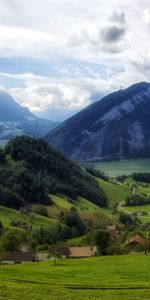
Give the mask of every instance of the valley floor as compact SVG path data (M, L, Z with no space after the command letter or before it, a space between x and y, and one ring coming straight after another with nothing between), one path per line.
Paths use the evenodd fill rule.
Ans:
M144 158L146 159L127 159L115 161L101 162L96 162L88 163L88 165L94 165L97 170L99 170L103 171L110 176L126 175L130 175L135 172L149 172L150 170L150 159L148 158Z
M0 300L25 300L29 299L36 300L74 300L76 299L81 300L90 299L94 300L99 299L115 300L150 299L150 256L138 255L129 255L125 256L110 256L85 259L63 260L58 260L56 267L53 261L42 263L31 263L16 265L0 265Z

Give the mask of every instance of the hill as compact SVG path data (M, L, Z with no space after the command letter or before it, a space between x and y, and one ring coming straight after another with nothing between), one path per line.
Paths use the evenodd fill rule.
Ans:
M49 194L64 194L71 198L74 202L78 196L84 197L102 207L107 205L106 197L94 178L92 177L74 163L57 152L45 142L43 140L31 138L32 137L23 136L22 137L18 137L11 141L6 145L4 150L1 154L0 183L0 204L9 207L18 208L29 203L35 203L50 204ZM4 155L10 156L9 164Z
M44 136L49 130L54 128L59 123L51 122L53 121L38 118L32 113L29 110L29 109L20 105L16 102L14 100L9 94L3 91L0 91L0 143L4 145L7 141L13 137L20 135L27 134L33 136Z
M62 151L73 159L78 160L102 160L107 159L107 160L120 158L149 157L150 155L150 137L149 126L150 104L150 83L143 82L134 85L124 90L120 90L105 97L103 99L92 104L80 112L57 127L46 136L46 140L57 148Z

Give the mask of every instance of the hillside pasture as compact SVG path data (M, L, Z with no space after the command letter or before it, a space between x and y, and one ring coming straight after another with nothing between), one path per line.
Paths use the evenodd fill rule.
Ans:
M33 227L31 228L49 227L57 223L58 222L54 219L45 217L41 215L34 213L30 213L27 215L21 214L20 211L19 211L12 209L7 208L2 206L0 206L0 220L2 223L4 227L10 227L13 222L16 221L20 220L24 221L31 226Z
M130 206L130 207L128 206L119 208L119 210L125 213L133 214L134 213L145 213L146 211L146 215L140 216L137 217L141 220L142 223L150 223L150 205L144 204L146 205Z
M123 201L129 194L129 186L123 183L124 184L119 185L109 182L107 182L102 179L98 179L100 178L97 179L99 184L102 188L107 197L108 201L108 205L111 209L116 203L119 203Z
M54 214L54 210L60 213L62 211L68 211L72 208L71 207L77 208L76 209L80 216L82 220L90 220L95 224L101 226L109 225L107 224L111 221L109 220L113 220L113 217L111 213L108 209L104 209L91 202L86 199L82 197L78 197L75 201L71 203L67 198L63 198L66 196L57 196L51 195L51 198L53 202L55 205L50 206L48 207L48 211L50 216L52 215L52 211Z

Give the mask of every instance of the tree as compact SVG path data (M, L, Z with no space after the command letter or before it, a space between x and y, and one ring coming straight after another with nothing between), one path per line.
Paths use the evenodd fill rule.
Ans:
M21 246L19 238L15 233L10 230L5 232L4 233L1 237L0 240L0 249L6 252L13 252L18 251L20 250L20 246Z
M5 159L5 157L4 153L2 149L0 149L0 163L4 163Z
M57 262L57 259L62 257L61 256L61 255L59 251L58 250L59 244L57 243L59 242L55 243L52 245L51 246L49 249L49 255L50 259L52 256L54 259L54 263L56 266Z
M98 249L98 253L99 251L102 255L106 255L107 253L107 249L109 242L109 233L106 231L99 230L101 231L97 231L95 237L95 242Z
M81 219L75 207L72 207L69 212L62 213L61 211L60 218L61 222L62 222L66 225L71 229L71 235L72 237L76 237L82 235L86 233L86 226L84 222Z
M3 234L4 230L2 222L0 220L0 236Z

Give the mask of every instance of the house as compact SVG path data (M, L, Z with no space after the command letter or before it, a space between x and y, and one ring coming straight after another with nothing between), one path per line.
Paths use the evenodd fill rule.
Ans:
M127 247L129 247L133 249L138 245L140 245L144 247L146 246L147 242L148 241L144 238L138 235L136 235L132 237L125 241L124 245L122 246Z
M97 255L97 249L96 245L95 247L86 246L84 247L58 247L56 250L57 254L58 252L59 254L62 258L83 258L95 256Z
M96 255L97 251L96 247L92 247L86 246L88 247L69 247L69 258L82 258L91 257Z
M23 252L19 251L21 252L10 252L0 253L0 259L2 263L18 263L30 261L36 261L36 258L32 253L28 252Z
M57 251L59 252L62 258L68 258L70 254L70 252L69 247L59 247Z

